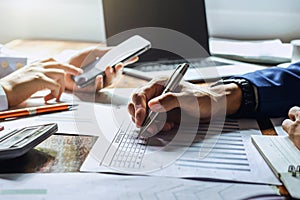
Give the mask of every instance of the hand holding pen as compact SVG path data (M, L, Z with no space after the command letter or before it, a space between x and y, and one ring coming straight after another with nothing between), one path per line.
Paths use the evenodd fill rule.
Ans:
M147 108L146 104L151 98L174 91L182 79L189 66L189 65L185 63L180 65L176 68L174 72L165 85L156 83L154 91L150 82L148 89L147 86L141 90L143 92L134 94L132 100L133 102L129 104L128 108L131 115L133 119L136 123L137 127L141 127L139 137L147 138L154 135L158 132L153 130L151 126L158 117L158 113L151 110L146 118Z

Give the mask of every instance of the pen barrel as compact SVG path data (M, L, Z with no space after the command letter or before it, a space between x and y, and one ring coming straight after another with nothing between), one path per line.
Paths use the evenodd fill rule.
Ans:
M167 82L165 86L165 88L162 93L163 94L174 91L177 87L182 79L187 70L190 64L184 63L177 67ZM157 117L159 113L157 113L150 111L148 115L145 119L140 130L139 134L138 135L138 139L140 136L144 136L145 132L149 127L155 120ZM147 134L147 137L151 137L154 135L152 134Z
M29 115L29 112L26 110L22 110L18 109L20 110L8 111L4 111L0 113L0 119L5 119L9 118L20 117Z
M162 93L163 94L165 93L174 91L180 83L187 70L190 64L184 63L177 67L175 71L172 75L169 80L166 84L165 89Z
M71 105L65 104L57 104L53 105L48 105L44 106L27 108L21 109L11 110L0 112L0 120L5 119L11 118L22 117L27 116L40 114L44 113L48 113L60 111L69 110L70 106Z
M36 112L37 114L46 113L60 111L68 110L69 108L69 106L64 104L65 105L52 105L39 108L36 109Z

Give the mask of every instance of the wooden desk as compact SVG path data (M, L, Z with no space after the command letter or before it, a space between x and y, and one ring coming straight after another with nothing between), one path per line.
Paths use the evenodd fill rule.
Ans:
M0 162L0 173L25 172L78 172L80 167L96 140L96 137L84 136L57 135L53 135L34 149L25 155L19 158L13 160ZM100 45L99 43L64 41L36 40L15 40L6 44L5 46L11 49L21 52L26 52L27 55L33 55L46 58L55 56L56 55L67 49L72 49L77 50L92 46L96 46ZM113 87L124 88L129 88L138 87L146 83L146 81L131 77L122 75L120 79ZM268 126L269 122L263 120L259 120L259 124L264 134L269 135L275 135L276 133L272 127ZM282 194L287 195L288 193L284 187L279 187ZM22 162L22 165L17 164Z

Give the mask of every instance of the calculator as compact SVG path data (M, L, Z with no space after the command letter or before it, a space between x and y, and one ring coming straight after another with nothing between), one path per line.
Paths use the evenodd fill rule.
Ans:
M8 159L18 157L24 154L46 139L53 134L58 130L58 127L56 123L48 123L50 124L37 125L33 126L29 126L12 131L0 137L0 159Z

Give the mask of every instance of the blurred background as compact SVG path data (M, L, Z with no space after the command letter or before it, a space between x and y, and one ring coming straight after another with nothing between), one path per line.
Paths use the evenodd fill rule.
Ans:
M0 23L1 27L0 36L0 43L5 43L15 39L50 39L73 40L100 42L105 40L101 0L0 0ZM287 43L293 39L300 38L300 28L299 24L300 14L300 0L206 0L208 24L209 32L210 36L237 39L269 39L278 38Z

